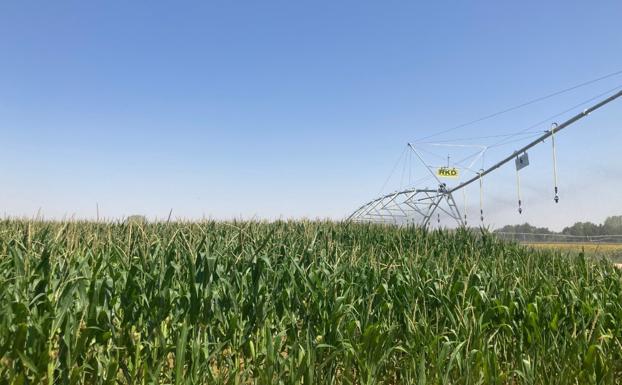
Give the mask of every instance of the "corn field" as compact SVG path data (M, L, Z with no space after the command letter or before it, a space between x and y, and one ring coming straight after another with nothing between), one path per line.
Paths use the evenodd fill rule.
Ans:
M428 232L420 229L329 222L135 223L54 223L7 220L0 223L0 384L578 384L617 384L622 376L622 274L609 262L547 250L532 250L497 240L485 231Z

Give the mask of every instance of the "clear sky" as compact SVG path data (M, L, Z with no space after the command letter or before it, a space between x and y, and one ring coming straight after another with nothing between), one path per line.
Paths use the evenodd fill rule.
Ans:
M132 214L163 218L172 210L176 218L342 218L379 192L407 142L524 102L622 69L622 1L419 2L411 1L313 1L105 1L41 2L3 1L0 5L0 169L0 201L5 215L95 218L97 203L102 217L117 218ZM489 179L486 201L491 226L526 221L556 227L578 220L602 221L607 215L622 213L622 159L622 99L587 118L559 138L561 204L553 205L549 145L530 153L532 164L524 173L525 214L517 216L515 175L511 166ZM507 114L433 138L439 140L511 133L622 84L621 74ZM486 162L501 155L491 151Z

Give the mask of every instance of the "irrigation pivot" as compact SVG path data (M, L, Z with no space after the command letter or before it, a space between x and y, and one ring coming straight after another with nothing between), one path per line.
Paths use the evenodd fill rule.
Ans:
M483 180L486 175L506 164L514 160L516 166L519 213L522 213L522 203L520 195L520 180L519 171L528 165L529 161L527 151L550 137L552 138L553 152L554 186L554 202L559 202L557 178L557 164L555 144L555 135L569 126L609 103L622 96L622 90L606 98L559 124L553 124L550 129L534 140L513 152L498 162L487 168L479 170L474 176L452 187L448 187L440 178L450 178L458 176L458 170L451 167L440 167L435 170L423 160L423 156L414 144L408 143L409 147L438 183L438 189L426 189L411 188L387 194L368 202L360 207L347 218L348 221L363 222L373 222L400 225L407 224L415 224L424 227L428 226L435 212L439 211L445 213L460 226L466 226L466 218L462 216L453 196L458 191L465 188L475 182L479 181L480 195L480 220L484 221L482 198Z

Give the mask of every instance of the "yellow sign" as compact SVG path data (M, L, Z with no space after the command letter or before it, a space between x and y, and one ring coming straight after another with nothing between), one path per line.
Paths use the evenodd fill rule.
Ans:
M445 167L441 167L437 169L437 176L444 178L457 178L459 177L459 173L458 169L454 168Z

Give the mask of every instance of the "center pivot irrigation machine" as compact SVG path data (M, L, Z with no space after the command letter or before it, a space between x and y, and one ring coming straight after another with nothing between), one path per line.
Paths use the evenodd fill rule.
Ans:
M605 105L622 96L622 90L614 94L586 109L560 124L553 123L549 129L532 141L491 166L477 170L472 169L476 162L483 157L488 147L483 146L448 144L431 144L436 145L471 147L479 148L477 152L468 158L473 160L469 165L461 166L463 162L459 162L452 166L448 161L446 166L433 166L424 161L423 150L416 144L408 143L407 149L415 154L416 159L423 165L435 180L439 187L433 189L427 188L410 188L383 195L361 206L348 217L348 221L382 223L399 225L414 224L424 227L429 226L435 212L440 217L441 212L445 214L459 226L467 226L467 214L461 212L453 196L458 192L475 183L479 183L479 206L480 220L484 222L483 195L484 177L493 171L514 160L516 169L518 200L518 212L522 213L522 203L520 191L520 170L527 166L529 162L527 151L550 137L552 146L554 189L554 201L559 203L559 195L557 179L557 165L555 143L555 136L564 129ZM472 177L461 183L451 186L443 180L457 178L461 172L472 173Z

